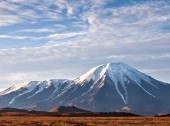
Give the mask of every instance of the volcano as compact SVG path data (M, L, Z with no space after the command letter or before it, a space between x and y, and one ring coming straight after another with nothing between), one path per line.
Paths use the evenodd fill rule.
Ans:
M159 81L147 75L128 65L124 63L109 63L97 66L93 68L89 71L81 76L73 80L62 79L56 80L42 81L35 81L27 82L15 85L11 87L0 93L0 107L11 107L34 110L43 110L47 111L57 106L75 106L82 109L95 112L128 112L143 115L154 115L160 113L170 113L170 99L169 101L170 93L170 84Z

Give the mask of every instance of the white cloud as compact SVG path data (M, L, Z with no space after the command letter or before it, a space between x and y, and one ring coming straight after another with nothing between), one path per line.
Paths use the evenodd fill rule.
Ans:
M66 4L67 10L68 15L72 15L74 11L74 8L72 7L68 4Z
M35 37L37 36L31 36L15 35L0 35L0 40L5 39L21 40L25 40L23 39L29 40L27 39L32 40L46 40L48 45L48 41L52 41L55 42L57 40L67 39L72 37L76 37L83 36L87 34L86 32L69 32L67 33L57 33L51 34L44 36L40 37L42 36ZM16 31L17 32L31 32L32 30L32 33L43 32L53 32L56 30L54 29L55 30L51 29L28 29L24 30Z
M85 32L76 32L78 33L74 32L76 33L60 33L62 34L57 33L49 35L48 38L54 41L57 40L63 39L67 38L72 37L82 36L88 34Z
M20 40L27 39L34 40L43 39L45 37L39 37L27 36L23 36L9 35L0 35L0 39L11 39L15 40L13 39Z
M21 21L21 20L17 15L7 14L0 14L0 20L1 18L0 22L0 26L5 26L15 24Z
M15 33L21 33L26 32L31 33L29 32L34 33L45 33L56 32L56 29L52 28L38 28L36 29L26 29L15 31Z
M78 25L82 26L82 24L88 26L89 30L85 31L71 32L56 33L41 37L39 38L48 40L45 46L40 47L13 49L1 49L0 51L1 63L0 61L1 78L5 78L5 76L9 76L10 80L7 82L15 82L18 80L22 81L27 80L35 80L53 78L62 78L61 75L65 78L69 77L72 78L84 73L85 71L98 64L109 62L122 61L129 63L131 65L136 67L141 70L147 69L147 72L155 77L165 81L170 81L168 76L170 72L165 70L160 76L156 70L163 70L169 68L170 56L170 34L162 29L162 25L165 25L169 20L170 14L165 12L170 9L170 5L166 5L161 2L148 2L140 4L136 4L129 6L113 8L103 8L105 1L100 2L98 1L87 4L85 0L82 5L74 4L67 7L65 1L60 0L56 0L54 4L60 9L53 12L43 5L38 7L39 10L47 10L47 14L49 18L60 18L62 11L62 9L66 9L67 14L63 16L73 16L75 14L80 6L87 11L77 14L77 18L81 21ZM1 39L9 38L14 39L35 39L37 38L25 36L0 35ZM51 29L35 29L34 32L47 32ZM29 29L22 32L29 32L34 29ZM64 42L57 42L62 39L66 39ZM69 10L70 6L73 10ZM51 2L46 5L51 5ZM148 72L149 70L154 70L150 72ZM72 37L74 39L68 39Z
M22 0L18 1L12 0L8 0L10 1L0 1L0 27L3 26L7 26L20 23L21 22L25 21L29 19L33 19L32 20L39 17L35 12L36 11L34 11L30 9L23 9L21 8L22 2L31 3L33 3L28 1ZM17 2L20 4L15 4Z
M42 20L49 18L52 19L61 19L60 13L63 13L59 10L53 10L49 8L50 5L54 5L55 0L48 2L44 0L41 1L41 4L39 0L8 0L6 1L0 1L0 27L3 26L7 26L20 23L22 22ZM71 13L71 8L69 8L68 12Z

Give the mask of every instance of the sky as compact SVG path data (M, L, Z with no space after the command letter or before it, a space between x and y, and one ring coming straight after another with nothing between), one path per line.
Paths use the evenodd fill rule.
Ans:
M4 89L17 83L33 80L40 80L64 78L73 79L83 74L96 65L114 62L124 62L149 75L161 81L170 82L170 0L0 0L0 90Z

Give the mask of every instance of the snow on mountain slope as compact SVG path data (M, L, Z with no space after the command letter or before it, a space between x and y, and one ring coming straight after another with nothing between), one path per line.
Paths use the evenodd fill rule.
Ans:
M34 88L35 90L35 88L39 82L37 81L31 81L29 82L25 82L17 84L11 87L6 90L4 90L4 91L0 93L0 95L4 95L9 93L14 92L20 89L25 88L26 88L26 92L29 92L33 90Z
M33 81L21 83L15 85L1 92L0 93L0 98L6 96L13 94L15 94L10 100L9 98L8 106L9 106L15 103L18 99L23 98L28 99L26 100L31 99L42 93L47 90L51 88L53 88L53 90L47 94L50 95L47 97L52 96L50 97L54 96L54 95L62 84L70 80L62 79L52 79L54 80L42 81ZM68 84L65 88L68 86L69 86ZM45 100L44 98L43 100Z
M62 83L69 80L64 79L51 79L53 80L43 81L29 81L21 83L19 83L7 89L2 91L1 93L0 91L0 95L4 95L8 94L12 92L15 92L22 89L26 90L23 92L26 93L33 91L35 88L39 87L37 88L39 88L36 93L40 92L52 85L57 89L58 85L58 84Z
M95 82L97 81L107 74L112 80L113 81L124 81L122 80L126 81L124 77L127 76L129 77L134 81L138 83L141 83L141 79L145 80L150 83L150 78L146 75L145 74L140 72L135 69L124 63L110 63L106 64L100 65L96 67L95 67L83 75L79 77L79 80L78 80L80 83L86 80L87 81L91 80L92 78Z
M103 64L95 67L83 75L79 77L74 80L60 80L38 81L34 81L22 83L13 86L9 88L4 91L0 92L0 107L9 107L26 108L40 110L48 110L54 107L59 106L68 106L73 105L86 110L95 111L101 111L105 112L116 111L126 111L138 114L147 115L170 112L170 99L169 101L170 93L170 85L166 83L161 82L139 71L124 63L110 63L106 64Z
M151 78L146 75L147 74L142 73L135 69L124 63L110 63L102 65L101 65L94 68L89 71L83 75L81 76L77 79L74 81L77 83L83 84L83 82L92 80L94 81L92 87L91 85L91 90L97 82L101 79L105 79L106 76L109 77L115 86L117 91L122 98L122 99L126 105L128 99L127 94L128 93L126 87L127 89L127 85L130 83L129 79L133 81L144 91L148 94L154 97L156 97L148 91L141 85L142 81L143 80L149 84L154 88L158 88L156 85L152 84L151 79ZM125 95L123 95L120 91L118 87L118 86L120 83L123 88L125 93ZM97 87L101 87L104 86L104 82Z

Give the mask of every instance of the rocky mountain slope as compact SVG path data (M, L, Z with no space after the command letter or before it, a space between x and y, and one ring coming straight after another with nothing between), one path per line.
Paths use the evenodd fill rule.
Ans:
M170 113L170 99L169 101L170 93L170 85L159 81L139 71L124 63L109 63L101 65L95 67L83 75L79 77L74 80L53 80L40 82L36 81L27 82L13 86L4 91L0 93L0 107L13 107L40 110L45 110L47 111L57 106L75 106L87 110L97 112L114 112L112 111L121 112L129 112L137 114L146 115L154 115L160 113Z

